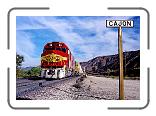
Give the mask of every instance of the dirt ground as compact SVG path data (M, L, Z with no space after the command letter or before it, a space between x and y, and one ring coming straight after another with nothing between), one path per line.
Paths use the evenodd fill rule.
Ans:
M119 98L119 83L118 79L107 78L103 77L87 76L87 78L75 78L69 79L65 81L61 81L57 83L46 86L44 86L37 90L32 91L28 91L21 95L20 98L36 100L118 100ZM139 100L140 98L140 81L138 80L124 80L124 88L125 100Z

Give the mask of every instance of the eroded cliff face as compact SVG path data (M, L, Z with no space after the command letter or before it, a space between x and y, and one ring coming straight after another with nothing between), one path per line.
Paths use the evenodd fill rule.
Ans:
M92 74L108 75L112 75L117 76L119 73L119 58L117 53L116 55L102 56L97 57L90 60L86 62L82 62L80 63L83 69L85 68L86 72ZM134 51L124 52L124 62L123 60L124 64L124 72L125 76L140 76L140 50L136 50L138 51Z

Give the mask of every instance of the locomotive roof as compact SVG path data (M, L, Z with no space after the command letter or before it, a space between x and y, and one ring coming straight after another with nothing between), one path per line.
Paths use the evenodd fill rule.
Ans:
M60 44L64 47L69 49L67 45L65 43L61 42L51 42L47 43L44 47L44 48L49 47L50 47L50 44L52 44L52 46L55 46L62 47L58 45Z

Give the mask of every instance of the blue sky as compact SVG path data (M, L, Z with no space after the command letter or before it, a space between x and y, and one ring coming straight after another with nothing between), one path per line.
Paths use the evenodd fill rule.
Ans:
M23 64L24 67L31 66L36 66L40 65L40 56L42 52L43 48L46 43L55 41L59 41L63 42L67 44L76 60L80 62L85 61L87 61L95 57L99 56L117 54L118 52L118 32L117 28L106 28L105 24L106 20L133 20L134 22L134 27L132 28L123 28L123 50L126 51L139 50L140 48L140 17L138 16L17 16L16 19L16 49L17 53L23 55L25 59L24 63Z

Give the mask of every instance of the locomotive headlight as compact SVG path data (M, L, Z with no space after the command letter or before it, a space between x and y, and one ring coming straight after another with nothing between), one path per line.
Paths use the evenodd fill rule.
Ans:
M52 46L52 44L49 44L49 46Z
M59 43L58 46L62 46L63 45Z

